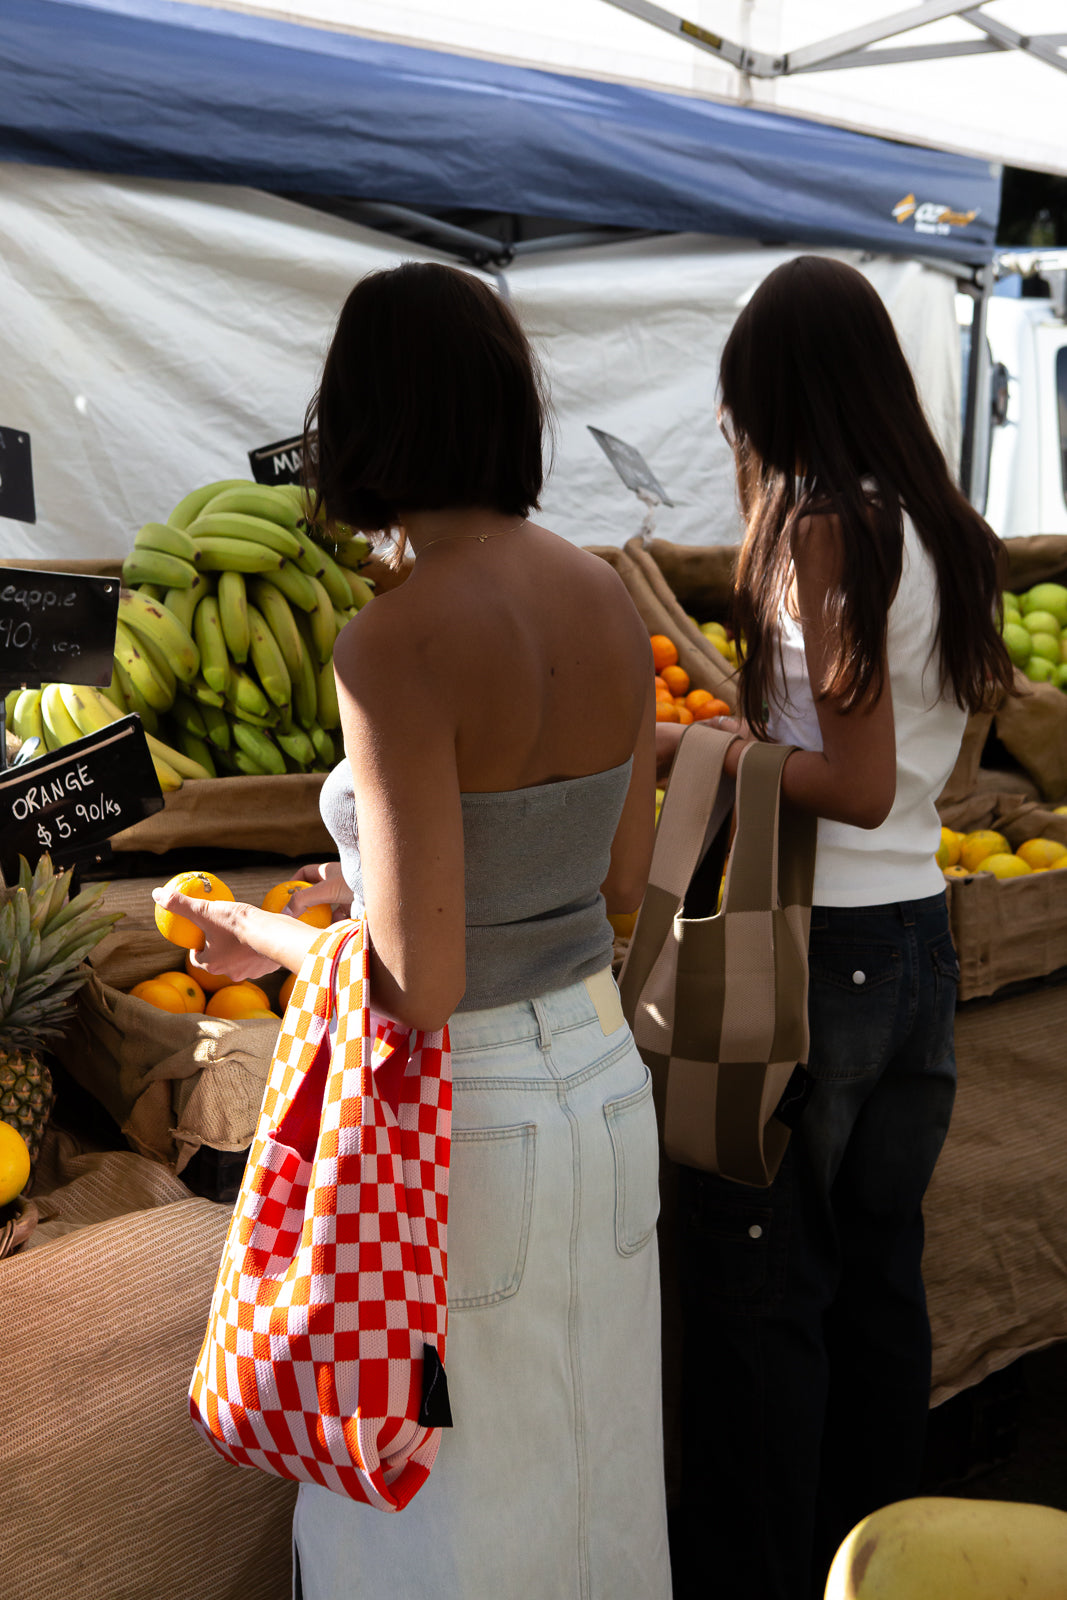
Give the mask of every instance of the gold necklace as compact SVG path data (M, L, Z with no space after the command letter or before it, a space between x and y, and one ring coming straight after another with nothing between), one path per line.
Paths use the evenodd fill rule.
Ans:
M476 540L481 543L507 533L516 532L527 523L528 519L524 517L518 522L510 526L492 533L487 533L475 535L466 535L456 534L439 536L423 545L416 554L416 558L433 545L440 542L472 542Z

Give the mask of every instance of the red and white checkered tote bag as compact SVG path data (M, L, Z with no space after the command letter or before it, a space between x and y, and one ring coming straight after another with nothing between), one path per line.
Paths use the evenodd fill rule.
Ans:
M310 949L286 1009L255 1136L226 1241L203 1345L190 1388L191 1417L208 1440L226 1459L298 1481L315 1483L388 1512L402 1509L426 1480L450 1418L443 1367L446 1333L446 1239L452 1083L447 1033L410 1033L370 1012L366 928L357 920L327 928ZM336 1037L331 1048L330 1017L336 1008Z

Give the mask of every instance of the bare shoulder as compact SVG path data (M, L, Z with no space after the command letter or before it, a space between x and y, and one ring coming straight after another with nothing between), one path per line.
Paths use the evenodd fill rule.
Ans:
M791 552L798 579L812 581L824 579L829 583L840 574L843 558L843 533L839 517L833 513L807 515L797 521L792 533Z

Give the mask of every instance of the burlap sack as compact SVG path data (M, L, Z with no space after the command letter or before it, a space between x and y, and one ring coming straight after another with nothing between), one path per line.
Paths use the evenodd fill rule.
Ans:
M589 551L608 561L620 575L649 634L664 634L674 642L679 652L679 663L689 675L692 689L703 688L721 698L733 709L737 707L736 673L685 613L670 590L658 567L644 549L639 539L632 539L623 550L613 547L589 546Z
M166 794L163 809L113 836L110 842L114 851L162 854L173 850L197 848L207 851L237 849L311 859L337 854L319 813L319 796L325 773L294 773L281 776L242 776L186 781L180 789Z
M56 1057L75 1081L102 1103L134 1150L181 1172L201 1143L229 1153L245 1150L251 1143L278 1033L278 1023L266 1020L233 1021L194 1014L169 1014L101 982L95 973L77 995L70 1028L55 1049Z
M1002 744L1037 785L1043 798L1055 801L1067 799L1067 692L1048 684L1031 682L1016 669L1015 678L1016 694L1006 698L997 711L995 722L996 734Z
M203 1600L288 1600L291 1590L289 1548L295 1485L228 1466L203 1445L188 1419L187 1389L203 1335L230 1209L189 1195L183 1183L162 1167L129 1152L84 1151L53 1127L46 1136L35 1195L43 1220L22 1252L0 1263L0 1318L4 1331L4 1373L10 1426L0 1427L0 1474L6 1487L0 1505L1 1590L5 1597L51 1596L58 1600L165 1600L184 1595Z
M1067 1033L1067 985L1059 984L996 1000L961 1006L955 1019L959 1091L947 1140L924 1204L926 1239L922 1266L933 1336L933 1404L939 1403L1031 1350L1067 1338L1067 1296L1064 1292L1064 1261L1067 1257L1067 1211L1063 1203L1063 1153L1067 1140L1067 1099L1064 1095L1062 1040ZM1010 882L991 886L1010 889L1020 884Z
M1011 538L1004 541L1007 566L1007 588L1011 591L1020 594L1037 583L1050 581L1067 582L1067 535L1032 535Z

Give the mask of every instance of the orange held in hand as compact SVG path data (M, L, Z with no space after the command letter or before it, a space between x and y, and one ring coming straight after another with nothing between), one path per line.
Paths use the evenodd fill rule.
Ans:
M299 890L308 889L308 884L301 880L289 880L272 886L261 904L261 909L270 912L281 913L286 909L293 894ZM309 907L295 919L317 929L323 929L330 926L332 920L331 907L327 904L316 904Z
M653 634L650 640L652 648L654 665L656 673L662 674L665 667L669 667L677 664L679 658L677 648L671 639L661 634Z
M233 901L235 897L227 885L210 872L187 871L178 874L165 885L165 890L177 892L191 898ZM187 949L201 950L205 942L205 935L202 929L189 919L167 910L157 904L155 908L155 921L160 933L171 942Z

